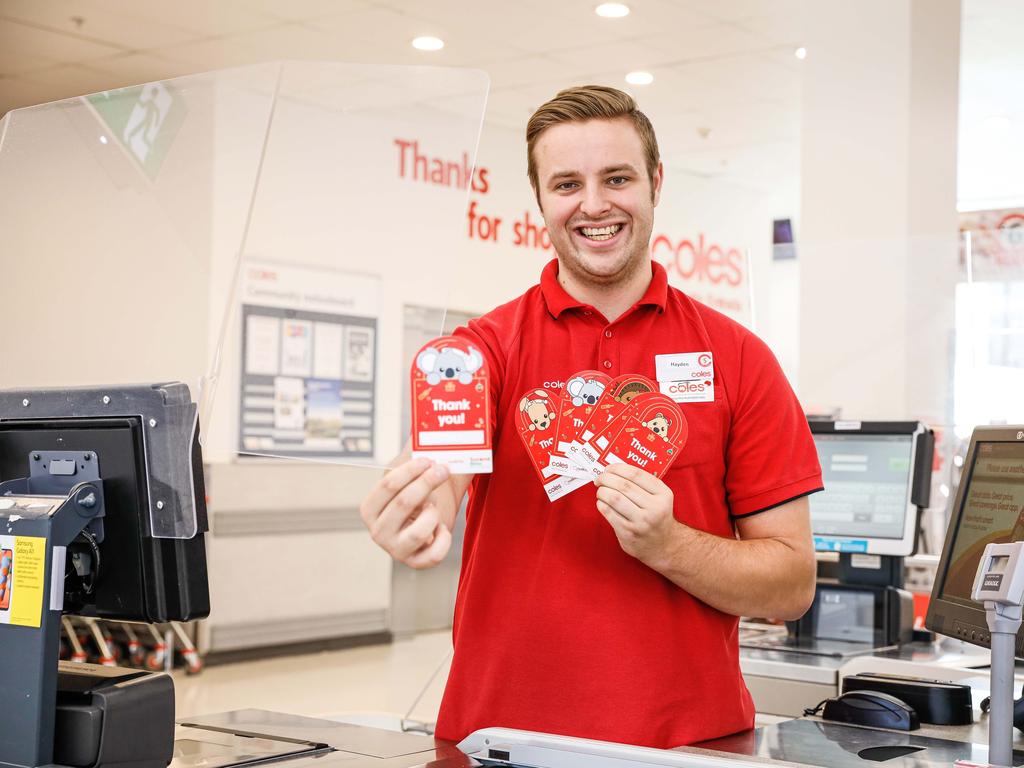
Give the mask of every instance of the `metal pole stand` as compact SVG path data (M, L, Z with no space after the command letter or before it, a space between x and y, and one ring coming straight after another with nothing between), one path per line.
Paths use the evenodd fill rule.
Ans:
M1016 636L1022 622L1022 606L1024 602L1024 541L1006 544L988 544L980 560L971 595L973 599L984 604L991 641L990 703L989 720L989 764L999 766L1012 766L1013 714L1014 705L1013 694Z
M992 765L1012 766L1015 649L1016 634L1022 623L1022 609L1021 605L1007 606L986 601L987 621L991 633L991 664L989 728L989 761Z

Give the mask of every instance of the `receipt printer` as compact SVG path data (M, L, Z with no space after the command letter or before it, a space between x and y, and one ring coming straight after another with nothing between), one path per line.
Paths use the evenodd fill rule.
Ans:
M120 768L166 768L173 754L174 730L174 689L170 676L137 670L67 662L59 662L54 747L54 763L79 768L114 765Z

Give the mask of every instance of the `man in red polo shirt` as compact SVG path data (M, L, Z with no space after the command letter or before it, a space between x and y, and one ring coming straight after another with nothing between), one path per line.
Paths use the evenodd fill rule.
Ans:
M822 487L817 457L800 405L766 344L737 323L668 286L665 270L651 259L649 243L663 176L653 129L627 93L589 85L564 91L536 111L527 127L528 173L558 257L544 268L539 285L456 332L482 349L488 360L495 404L494 469L491 475L450 476L445 467L403 456L366 497L360 511L375 541L397 559L415 568L434 566L446 555L459 502L469 492L464 552L453 630L455 653L435 733L454 741L481 727L502 726L665 748L710 739L753 727L754 708L738 667L738 615L798 618L813 598L815 570L806 496ZM550 503L534 473L515 426L516 401L529 389L559 387L580 369L642 374L655 380L655 356L705 352L712 355L714 400L680 403L690 429L687 444L662 481L626 464L613 464L593 483Z

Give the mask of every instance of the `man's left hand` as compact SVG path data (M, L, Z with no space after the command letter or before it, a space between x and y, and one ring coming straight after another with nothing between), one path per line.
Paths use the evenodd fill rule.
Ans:
M662 481L636 467L626 464L612 464L596 478L597 494L597 508L610 524L623 550L628 554L655 569L669 558L681 526L675 519L673 514L674 496L670 488Z

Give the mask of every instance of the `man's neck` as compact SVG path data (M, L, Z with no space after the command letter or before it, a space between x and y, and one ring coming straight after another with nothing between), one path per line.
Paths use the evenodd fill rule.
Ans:
M559 264L558 280L563 289L576 300L594 307L598 311L610 322L614 322L638 302L647 291L653 276L649 259L622 282L617 282L606 286L583 281Z

